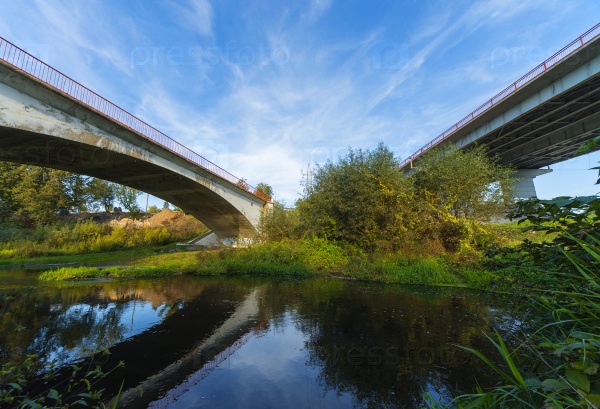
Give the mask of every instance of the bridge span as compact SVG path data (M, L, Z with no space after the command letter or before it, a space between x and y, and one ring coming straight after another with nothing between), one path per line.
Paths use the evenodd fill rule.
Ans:
M271 198L247 184L245 180L237 177L207 160L136 117L9 42L0 37L0 160L15 163L49 167L95 177L142 190L173 204L198 218L220 238L249 238L255 236L259 219L264 209L272 204Z
M502 164L510 165L517 169L516 197L531 197L536 195L532 179L551 170L542 168L575 157L578 149L583 143L600 135L600 27L599 23L507 87L403 161L400 166L405 172L418 165L418 158L431 149L453 144L460 149L468 149L476 145L486 145L489 155L498 155Z

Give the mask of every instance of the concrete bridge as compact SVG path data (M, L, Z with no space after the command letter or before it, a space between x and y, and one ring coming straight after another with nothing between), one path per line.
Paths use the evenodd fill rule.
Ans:
M536 196L533 180L536 176L552 171L540 168L575 157L577 149L586 141L600 135L600 23L592 28L479 107L402 162L401 168L407 171L418 164L418 158L430 149L453 144L460 149L467 149L476 145L486 145L490 155L498 155L502 164L511 165L517 169L517 175L520 179L516 186L515 196L523 198Z
M219 238L250 238L256 235L259 218L264 209L272 204L272 199L245 182L185 147L136 117L0 37L0 160L23 164L48 167L100 178L144 191L171 203L202 221Z

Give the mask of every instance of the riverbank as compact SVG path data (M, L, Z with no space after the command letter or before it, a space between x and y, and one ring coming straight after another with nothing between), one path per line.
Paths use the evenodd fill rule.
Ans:
M182 250L174 246L167 246L100 254L72 256L68 262L77 264L46 269L39 278L46 281L59 280L86 279L102 277L117 278L132 278L180 274L190 274L204 276L227 275L319 275L391 283L467 287L486 290L504 288L510 285L513 277L488 270L479 261L459 259L454 255L441 253L436 255L416 254L409 256L396 253L367 254L354 247L343 246L323 239L314 238L304 240L261 244L245 248L228 248L216 250ZM13 260L13 262L35 263L36 259ZM54 257L53 263L61 262Z
M524 239L536 241L542 237L535 232L524 233L515 223L496 225L464 225L470 227L453 251L447 251L437 239L422 243L405 240L400 247L392 241L379 243L369 250L352 244L332 241L317 237L271 240L245 248L226 248L218 250L190 250L175 244L197 234L206 227L182 214L165 210L149 219L143 226L103 224L93 220L79 220L74 223L63 222L30 230L4 231L5 239L0 245L0 266L43 269L40 279L47 280L88 279L97 277L130 278L176 274L213 275L329 275L333 277L392 283L468 287L477 289L510 291L515 279L510 260L495 262L484 254L492 247L510 247L519 245Z
M166 209L142 221L125 218L108 222L97 221L93 218L72 220L66 219L52 224L39 226L32 228L21 228L13 224L0 224L0 266L8 264L55 263L71 262L70 259L84 257L83 263L96 262L102 257L94 257L95 254L118 252L126 250L139 251L149 248L154 248L185 241L205 233L208 228L191 216Z

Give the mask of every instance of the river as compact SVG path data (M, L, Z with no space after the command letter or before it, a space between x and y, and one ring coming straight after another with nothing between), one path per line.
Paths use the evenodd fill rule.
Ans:
M417 408L425 392L446 403L458 392L472 391L477 381L483 386L493 384L497 380L478 359L455 345L465 345L492 355L492 348L485 335L493 332L494 325L504 314L504 302L491 295L459 289L398 286L328 278L206 277L176 276L153 279L48 283L38 282L36 271L0 270L0 358L5 362L19 362L28 354L37 354L46 365L65 369L71 363L93 362L109 369L122 360L126 366L117 369L98 386L106 389L104 396L114 396L123 382L120 403L128 407L177 408L339 408L358 407ZM107 350L109 354L97 354L92 358L93 353Z

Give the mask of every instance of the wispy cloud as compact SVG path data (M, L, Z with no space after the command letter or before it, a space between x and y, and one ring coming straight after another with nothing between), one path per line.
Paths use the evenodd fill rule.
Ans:
M25 2L13 2L13 4L3 4L3 12L0 16L0 29L9 31L17 45L23 42L30 45L35 44L44 51L40 57L55 67L90 87L103 93L110 93L117 90L103 71L108 68L126 75L128 62L124 44L119 38L116 30L111 29L109 15L103 2L92 0L85 3L74 1L52 4L39 0L32 0Z
M190 29L203 36L208 36L212 35L213 25L213 10L209 0L186 0L184 1L169 1L168 4L169 5L168 9L172 10L175 16L177 23Z
M332 0L310 0L310 4L308 14L310 18L314 19L319 17L328 10L331 6Z

